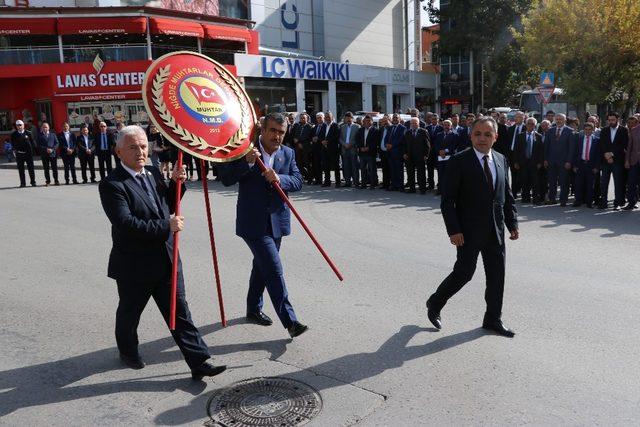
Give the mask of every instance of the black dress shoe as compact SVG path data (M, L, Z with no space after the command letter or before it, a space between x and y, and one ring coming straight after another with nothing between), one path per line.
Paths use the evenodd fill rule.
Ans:
M628 211L632 210L637 208L638 207L634 204L635 205L627 204L626 206L622 208L623 210Z
M227 367L226 365L217 366L213 365L210 361L207 360L197 367L191 370L192 378L195 380L200 380L207 375L208 377L215 376L225 371Z
M308 326L302 324L298 322L294 322L291 326L287 328L288 331L291 338L294 338L302 334L308 330Z
M409 193L412 194L416 193L416 190L411 188L406 190L405 189L405 193Z
M576 202L572 204L572 207L576 207L576 208L581 206L581 203Z
M426 305L427 309L427 313L429 321L433 324L433 326L439 330L441 329L441 321L440 312L439 310L435 310L432 303L428 300L427 299Z
M262 312L257 312L259 313L247 313L246 318L247 321L264 326L269 326L273 324L273 321L267 315Z
M495 332L499 335L511 338L515 336L516 333L504 326L501 320L493 321L486 321L486 319L483 323L482 328L488 330Z
M141 357L133 357L125 355L121 353L120 354L120 360L127 366L132 369L138 370L144 368L145 366L144 362L139 358Z

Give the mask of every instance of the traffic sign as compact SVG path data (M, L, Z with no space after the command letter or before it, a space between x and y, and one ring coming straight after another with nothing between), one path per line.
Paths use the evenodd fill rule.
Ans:
M544 104L548 104L550 102L554 92L555 87L538 87L537 89Z
M555 86L554 79L554 73L552 72L542 72L540 78L540 86L545 87L551 87Z

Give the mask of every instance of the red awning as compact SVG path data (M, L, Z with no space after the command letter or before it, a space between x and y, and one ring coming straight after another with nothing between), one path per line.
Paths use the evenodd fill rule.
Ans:
M120 18L60 18L58 21L58 34L123 34L127 33L136 34L142 34L146 33L146 19L142 17L124 17Z
M204 36L204 31L201 24L193 22L178 20L158 18L150 18L150 32L153 34L159 34L185 36L203 38Z
M209 39L225 40L245 42L250 42L251 36L247 28L226 26L222 25L212 25L204 24L204 33L206 38Z
M0 35L56 35L56 20L52 18L13 18L9 19L0 19Z

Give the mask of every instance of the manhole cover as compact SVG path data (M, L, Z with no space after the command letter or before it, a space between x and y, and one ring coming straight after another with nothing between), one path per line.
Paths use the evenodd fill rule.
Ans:
M215 393L207 402L207 412L213 423L226 426L299 426L307 423L321 412L322 406L322 399L318 391L306 384L292 379L274 377L272 378L257 378L245 380L232 385Z

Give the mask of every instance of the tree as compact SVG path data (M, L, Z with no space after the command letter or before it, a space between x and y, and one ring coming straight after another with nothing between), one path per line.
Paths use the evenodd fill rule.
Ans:
M516 37L523 47L523 52L529 63L556 74L556 84L564 89L569 99L578 104L591 103L626 103L626 107L634 105L640 92L640 48L635 46L640 35L640 1L633 0L537 0L533 8L523 20L522 31L515 33Z

